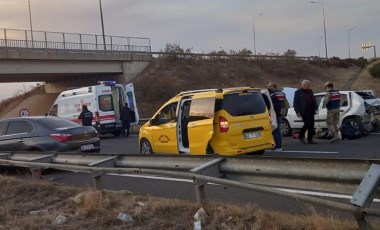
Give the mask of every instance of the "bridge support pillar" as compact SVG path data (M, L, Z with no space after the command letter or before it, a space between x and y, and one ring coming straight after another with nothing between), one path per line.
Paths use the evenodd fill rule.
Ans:
M140 62L129 61L125 61L127 62L123 62L123 72L122 79L120 83L122 84L126 84L131 82L134 78L148 66L150 62L146 61L145 62L139 61Z

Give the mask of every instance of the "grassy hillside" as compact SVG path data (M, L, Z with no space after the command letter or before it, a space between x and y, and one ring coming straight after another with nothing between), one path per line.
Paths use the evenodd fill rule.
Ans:
M270 81L275 81L281 87L299 87L302 80L307 79L311 80L314 91L318 92L323 90L323 86L326 81L331 81L335 82L337 88L344 88L348 89L355 80L361 69L357 67L336 67L336 64L317 61L310 62L291 59L282 61L274 60L247 60L243 59L229 60L222 59L212 60L183 59L169 58L161 58L155 60L141 73L137 76L133 82L137 93L136 97L138 101L141 117L149 117L167 100L181 91L186 90L208 88L218 88L240 86L250 86L262 88Z
M380 96L380 79L376 79L370 76L368 72L368 67L363 70L360 68L332 58L329 62L319 61L304 61L296 60L291 58L283 61L275 60L216 59L182 59L174 57L158 58L152 61L148 67L135 78L133 82L136 90L136 97L139 105L140 117L146 118L151 117L156 110L167 100L183 90L187 90L209 88L218 88L240 86L250 86L264 88L269 81L275 81L281 87L300 87L300 82L304 79L308 79L312 81L312 87L315 92L323 91L323 86L326 81L333 81L338 89L373 89L376 95ZM17 93L14 97L0 102L0 117L10 114L18 115L18 107L33 94L44 94L44 86L38 86L27 92ZM50 108L52 103L47 102L40 105L45 107L39 109L34 115L43 115ZM373 62L370 66L377 62Z

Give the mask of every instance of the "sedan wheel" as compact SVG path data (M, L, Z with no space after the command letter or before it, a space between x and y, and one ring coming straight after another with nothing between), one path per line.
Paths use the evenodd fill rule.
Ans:
M140 148L140 153L143 154L153 154L153 151L150 143L147 139L143 139L142 141L141 139Z
M283 136L290 136L292 132L292 130L289 123L286 119L282 119L280 125L280 131Z

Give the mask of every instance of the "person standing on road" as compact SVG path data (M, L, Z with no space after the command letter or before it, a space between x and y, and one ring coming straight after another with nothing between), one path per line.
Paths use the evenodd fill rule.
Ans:
M124 107L122 109L120 114L120 118L122 123L122 136L124 136L128 137L130 133L130 123L132 119L132 113L133 111L128 107L128 103L125 103Z
M78 115L78 120L79 118L82 122L82 125L85 126L92 126L93 114L90 110L89 112L87 105L82 105L82 110L79 116Z
M278 91L276 83L272 82L270 82L267 86L270 94L274 109L276 114L277 128L274 130L272 132L275 142L275 151L281 151L282 149L282 142L280 126L282 118L282 109L284 109L286 95L281 91L279 89Z
M326 94L323 101L323 105L327 108L327 116L326 123L329 130L332 134L333 136L333 140L332 138L331 143L339 141L339 135L338 137L339 129L338 124L340 117L340 95L339 91L334 89L334 86L332 82L326 82L325 85Z
M312 144L316 144L318 142L313 141L313 137L315 133L314 126L315 118L314 120L314 115L318 113L317 108L317 104L312 90L310 87L312 83L308 80L302 80L302 87L295 92L294 99L294 109L298 117L302 118L304 124L300 131L299 135L299 139L301 143L305 144L307 143ZM305 140L305 134L307 130L308 132L307 142Z

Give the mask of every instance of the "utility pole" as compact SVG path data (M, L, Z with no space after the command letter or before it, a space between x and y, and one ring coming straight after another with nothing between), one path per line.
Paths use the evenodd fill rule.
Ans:
M101 0L99 0L100 11L101 19L102 34L104 47L104 51L106 51L106 42L104 29L103 14L102 9L102 5Z
M253 18L253 32L254 46L254 54L256 57L256 46L255 31L255 23L254 22L255 18L256 18L263 15L264 14L260 14L254 17Z

